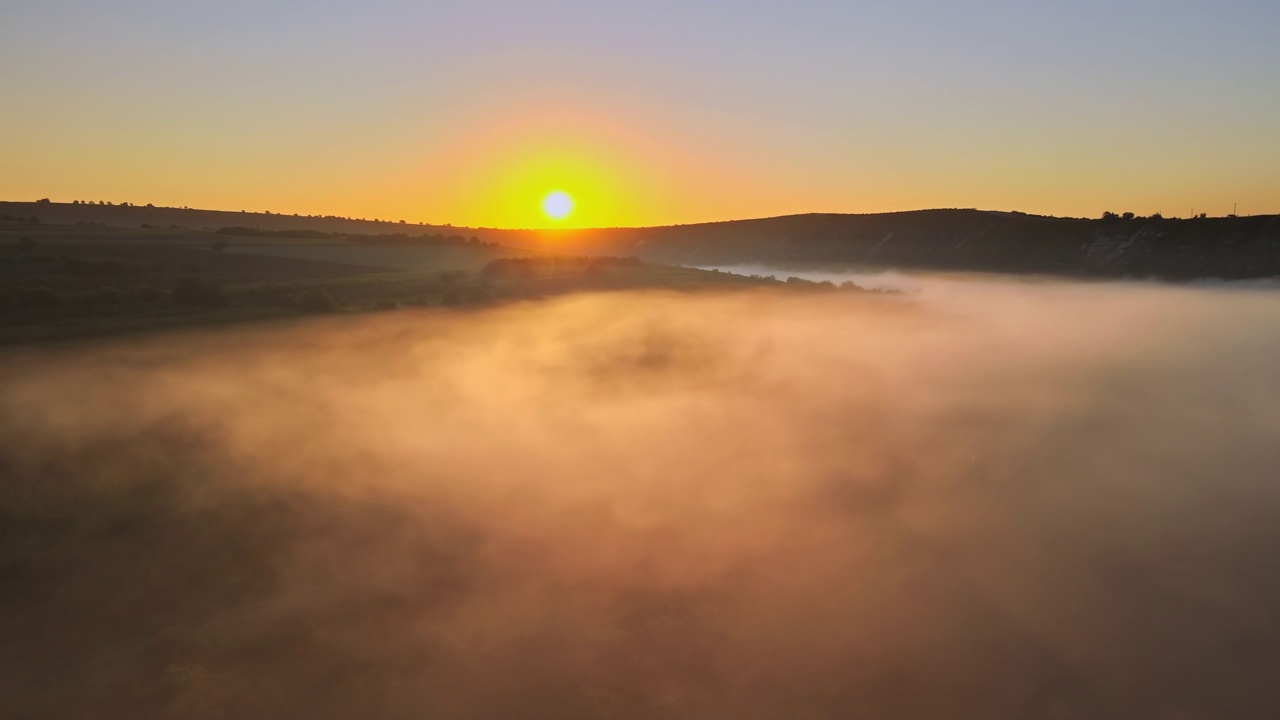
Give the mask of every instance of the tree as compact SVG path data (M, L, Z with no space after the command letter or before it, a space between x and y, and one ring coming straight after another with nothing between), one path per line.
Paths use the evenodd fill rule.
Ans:
M172 297L175 304L184 305L198 305L208 307L221 307L227 305L227 298L220 286L193 276L187 276L179 279L174 289Z
M1120 219L1119 215L1115 213L1110 211L1103 212L1102 219L1104 221L1114 221Z
M339 308L333 297L326 291L322 289L314 289L304 293L297 298L297 307L304 312L319 313L330 313L337 312Z
M1126 212L1120 217L1126 221L1135 219L1135 214L1132 212Z

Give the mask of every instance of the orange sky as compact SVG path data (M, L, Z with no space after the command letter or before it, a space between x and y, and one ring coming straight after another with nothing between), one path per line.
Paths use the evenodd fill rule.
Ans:
M1108 210L1171 215L1280 212L1280 51L1269 29L1280 25L1280 4L1234 0L1215 8L1179 7L1153 13L1139 0L1054 8L993 0L964 8L934 0L879 6L810 1L605 4L542 0L524 3L375 0L359 5L320 0L303 11L281 0L236 0L207 5L62 0L7 5L0 12L0 97L0 199L92 200L346 216L487 227L554 227L539 209L543 196L564 189L578 202L565 227L671 224L809 212L875 212L940 207L969 207L1091 217Z

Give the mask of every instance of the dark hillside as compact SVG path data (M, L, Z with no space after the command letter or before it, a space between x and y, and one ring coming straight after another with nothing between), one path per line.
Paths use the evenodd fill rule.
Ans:
M0 220L6 216L23 218L34 217L45 223L63 225L86 223L136 228L143 224L166 228L173 226L192 229L215 230L227 227L250 227L265 230L308 230L329 233L371 234L439 231L448 230L448 226L433 226L420 224L350 219L333 216L310 216L128 205L105 205L37 202L33 203L0 202Z
M767 264L800 266L838 264L868 267L1049 274L1090 277L1156 277L1182 280L1200 278L1253 278L1280 275L1280 216L1186 219L1153 218L1090 220L971 210L935 210L871 215L808 215L651 229L563 232L556 242L577 251L605 251L669 263L710 265Z
M374 236L394 233L411 237L430 233L463 236L506 247L562 253L637 256L650 262L708 265L755 264L807 266L839 264L859 267L1050 274L1083 277L1155 277L1178 280L1202 278L1246 279L1280 275L1280 216L1177 219L1143 218L1074 219L978 210L934 210L862 215L816 214L664 227L550 231L456 228L318 217L127 206L76 205L56 203L0 203L0 225L20 225L31 220L66 225L89 223L118 227L252 228L267 232L296 231Z

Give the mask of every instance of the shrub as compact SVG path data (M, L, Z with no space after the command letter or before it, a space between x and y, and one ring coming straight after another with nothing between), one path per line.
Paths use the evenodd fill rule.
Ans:
M183 305L193 305L209 307L221 307L227 305L227 298L222 288L215 283L194 276L187 276L179 279L173 291L173 299L176 304Z
M323 289L313 289L300 294L296 299L295 303L298 309L310 313L332 313L338 311L338 305L331 295Z

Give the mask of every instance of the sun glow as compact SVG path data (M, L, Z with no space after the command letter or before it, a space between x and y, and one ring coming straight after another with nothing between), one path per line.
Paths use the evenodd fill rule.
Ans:
M564 191L556 190L545 196L542 202L542 208L545 215L553 221L561 221L573 214L575 203L571 196Z
M442 209L431 212L458 225L553 230L642 225L667 212L674 178L688 175L669 170L669 151L619 124L564 113L513 112L496 122L478 126L435 157L439 164L458 169L439 188L417 185L412 196L430 199Z

